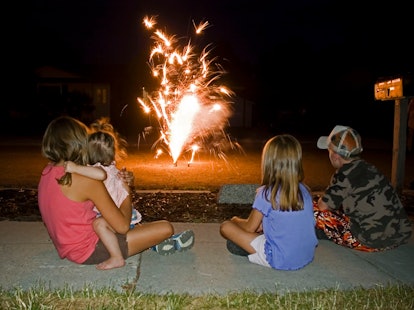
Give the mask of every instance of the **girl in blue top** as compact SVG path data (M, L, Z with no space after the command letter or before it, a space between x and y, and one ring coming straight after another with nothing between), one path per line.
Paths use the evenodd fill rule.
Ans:
M261 185L257 191L250 215L246 220L236 216L220 225L220 232L222 236L232 243L244 250L250 262L280 270L296 270L302 268L313 261L315 250L318 243L315 232L315 222L313 214L313 205L311 193L303 182L304 176L302 161L302 149L298 140L291 135L283 134L274 137L267 141L262 152L261 169L262 176Z

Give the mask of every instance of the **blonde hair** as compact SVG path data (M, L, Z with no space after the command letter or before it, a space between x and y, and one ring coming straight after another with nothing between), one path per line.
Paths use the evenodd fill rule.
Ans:
M304 206L303 197L299 185L304 180L304 173L302 163L302 148L298 140L294 137L288 134L283 134L274 137L267 141L263 149L261 166L262 178L261 184L265 186L264 194L267 200L270 192L270 201L273 209L284 211L294 211L303 210Z
M121 137L114 129L112 125L109 122L109 118L102 118L91 124L91 133L88 140L88 146L89 164L93 164L100 163L105 166L110 165L113 161L118 161L127 157L126 148L127 144L126 140Z
M72 161L80 165L86 165L88 162L87 150L88 140L88 132L89 130L87 126L78 120L68 116L61 116L51 121L47 127L42 140L42 147L41 149L42 155L52 162L57 163L61 161ZM70 185L72 181L71 177L71 173L65 173L61 178L57 180L60 185Z

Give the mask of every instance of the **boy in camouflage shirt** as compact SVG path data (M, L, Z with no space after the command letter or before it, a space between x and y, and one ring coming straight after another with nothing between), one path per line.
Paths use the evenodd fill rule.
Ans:
M336 170L325 192L314 205L314 213L316 221L317 235L321 238L327 238L340 245L362 251L373 252L391 249L407 242L411 235L412 229L410 221L397 193L387 178L374 166L368 163L359 157L362 151L361 138L357 131L349 127L337 125L332 131L328 137L324 136L320 137L317 143L318 148L328 150L331 163Z

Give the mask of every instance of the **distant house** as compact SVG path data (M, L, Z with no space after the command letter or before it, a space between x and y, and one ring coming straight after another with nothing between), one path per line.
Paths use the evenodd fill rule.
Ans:
M61 114L67 114L78 118L86 123L88 123L100 117L109 117L110 113L110 84L98 82L92 78L65 71L58 68L47 66L36 68L35 75L35 98L40 110L48 114L51 118Z

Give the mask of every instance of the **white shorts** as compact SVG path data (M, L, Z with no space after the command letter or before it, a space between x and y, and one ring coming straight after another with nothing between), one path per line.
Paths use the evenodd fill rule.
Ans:
M251 263L253 263L267 267L271 267L267 261L266 258L264 247L266 239L265 238L264 234L261 234L253 240L250 244L254 249L255 249L256 253L248 255L248 258Z

